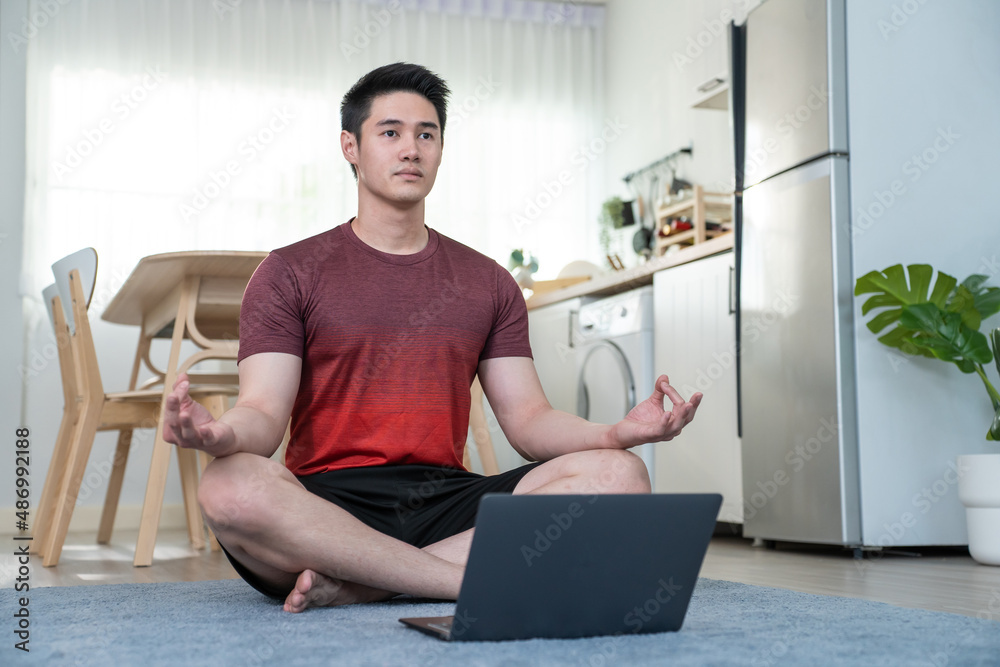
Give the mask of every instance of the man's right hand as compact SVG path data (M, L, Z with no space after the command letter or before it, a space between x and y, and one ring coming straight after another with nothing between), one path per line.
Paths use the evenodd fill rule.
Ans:
M230 453L235 444L235 433L230 425L215 419L206 408L192 399L188 393L190 384L188 376L182 373L178 377L171 392L166 399L163 428L164 440L182 447L202 450L215 457Z

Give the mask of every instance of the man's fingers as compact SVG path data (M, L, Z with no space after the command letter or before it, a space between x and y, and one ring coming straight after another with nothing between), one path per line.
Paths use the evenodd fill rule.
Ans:
M663 393L670 399L674 406L678 406L682 405L686 402L676 390L668 383L664 383L665 387Z
M166 411L165 420L171 421L173 417L179 413L181 408L181 399L176 395L172 393L167 396L165 404Z
M660 375L654 383L654 390L651 398L655 401L662 402L664 395L662 387L665 384L669 385L669 378L665 375Z
M702 397L701 393L695 393L690 401L675 401L674 407L671 411L664 414L664 419L662 423L664 434L669 439L671 439L680 433L685 426L692 421L694 417Z
M195 447L200 443L199 432L199 428L194 424L190 410L181 410L178 416L176 432L179 436L180 443L187 447Z
M182 382L188 382L189 380L187 373L180 373L175 380L172 389L176 390Z
M702 399L702 394L696 392L689 401L690 408L687 413L685 424L690 423L693 419L696 413Z
M671 416L673 423L673 427L675 430L675 434L681 430L690 420L689 414L690 410L690 406L686 403L679 406L676 406L672 412Z
M173 413L179 413L184 407L186 402L190 401L188 394L188 385L185 378L183 385L180 380L174 384L174 388L167 396L165 402L165 406L167 410Z

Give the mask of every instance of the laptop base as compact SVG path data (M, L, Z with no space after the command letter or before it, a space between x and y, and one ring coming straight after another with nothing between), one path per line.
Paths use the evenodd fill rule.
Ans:
M401 618L399 621L407 626L442 640L447 641L451 641L451 630L454 616L438 617Z

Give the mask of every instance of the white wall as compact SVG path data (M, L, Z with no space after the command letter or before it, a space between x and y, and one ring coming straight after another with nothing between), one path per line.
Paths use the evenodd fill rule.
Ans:
M994 187L1000 146L1000 4L967 0L945 3L900 3L889 0L850 0L847 4L852 234L855 275L897 264L926 263L961 280L974 273L989 275L989 285L1000 286L1000 220ZM859 446L862 466L863 530L866 544L966 544L964 511L958 499L956 479L949 466L959 454L1000 452L1000 447L984 440L993 410L979 377L962 374L953 364L905 355L882 345L866 327L856 299ZM997 371L991 363L985 369L996 387ZM1000 316L993 317L992 326L1000 326Z
M619 118L628 126L619 139L609 146L605 168L607 197L616 194L627 200L632 197L622 179L625 175L651 163L680 148L693 144L693 156L678 159L678 176L717 191L732 189L733 159L728 111L692 109L699 85L728 69L728 22L734 19L741 23L749 7L757 3L751 0L614 0L608 3L606 35L606 113L609 118ZM632 229L623 230L628 251L627 264L632 265L639 261L631 250Z

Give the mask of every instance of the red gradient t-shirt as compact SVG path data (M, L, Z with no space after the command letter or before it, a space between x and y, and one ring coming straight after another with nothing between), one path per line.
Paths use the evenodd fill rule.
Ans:
M303 359L302 375L293 411L286 466L298 476L351 467L416 463L461 468L468 427L471 383L481 359L514 356L531 357L525 302L512 276L493 260L430 229L427 247L412 256L383 253L363 243L347 223L269 254L250 279L241 307L239 361L259 352L291 353Z

